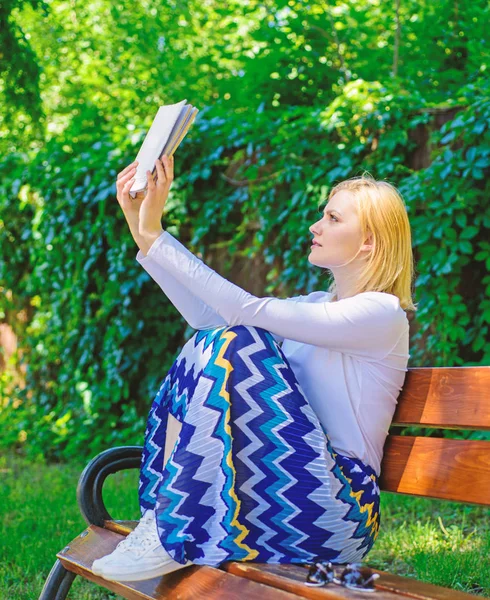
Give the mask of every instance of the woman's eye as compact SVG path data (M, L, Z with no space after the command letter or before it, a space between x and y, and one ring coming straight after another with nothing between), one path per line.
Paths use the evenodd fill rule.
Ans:
M338 222L338 218L334 216L331 212L330 214L330 218L332 218L336 221L334 222ZM320 209L322 208L319 208L319 212L321 212L325 217L325 213Z

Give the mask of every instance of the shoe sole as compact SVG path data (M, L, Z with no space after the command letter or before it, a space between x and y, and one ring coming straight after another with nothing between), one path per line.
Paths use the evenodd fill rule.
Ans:
M94 566L93 563L91 569L95 575L102 576L103 572L103 565Z
M128 573L127 571L119 573L111 572L105 572L103 568L100 576L108 580L125 582L123 581L140 581L164 575L192 565L193 564L190 560L185 564L177 563L174 561L171 563L166 563L143 572L141 571L133 573Z

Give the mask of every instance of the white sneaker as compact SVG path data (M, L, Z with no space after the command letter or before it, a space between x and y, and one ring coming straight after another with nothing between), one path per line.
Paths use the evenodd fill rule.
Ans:
M190 560L183 564L173 560L163 547L158 534L154 510L147 510L136 527L125 539L121 541L112 553L94 561L91 569L95 574L110 580L125 581L139 581L166 574L193 564Z
M121 545L124 540L122 540L113 552L98 559L94 560L91 568L93 573L96 575L102 576L102 568L105 563L111 560L114 554L116 549ZM155 516L154 509L146 509L143 515L135 529L128 535L126 539L131 535L135 533L139 529L140 531L143 526L143 522L147 520L154 520ZM153 513L151 515L148 513Z

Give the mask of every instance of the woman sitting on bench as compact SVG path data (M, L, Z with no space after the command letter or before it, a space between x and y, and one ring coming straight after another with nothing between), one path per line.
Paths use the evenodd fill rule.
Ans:
M378 484L384 444L405 377L409 356L409 324L405 310L416 310L411 297L413 266L410 225L403 200L393 185L364 175L344 181L332 188L320 219L308 228L313 239L308 262L334 275L329 289L289 298L256 297L217 274L162 227L161 220L173 176L173 157L156 161L157 182L147 170L148 190L131 199L128 192L134 181L135 162L117 175L117 198L139 249L136 258L196 332L179 352L153 400L148 416L139 481L139 499L142 517L137 527L108 555L93 562L93 573L117 581L141 580L171 572L191 564L217 566L226 561L251 561L261 563L306 563L316 559L342 563L361 561L373 546L380 528L380 494Z

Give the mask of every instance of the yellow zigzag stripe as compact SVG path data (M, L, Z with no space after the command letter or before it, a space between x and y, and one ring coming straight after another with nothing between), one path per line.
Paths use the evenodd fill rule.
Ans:
M358 492L350 491L350 496L355 498L359 506L361 513L368 511L368 519L367 517L366 527L371 527L371 534L373 537L373 541L375 541L379 533L379 513L373 511L374 503L367 503L363 505L361 503L361 497L364 492L362 489ZM349 478L344 472L341 466L339 465L340 470L349 483L350 484L352 483L352 479ZM370 478L374 481L376 480L371 474Z
M225 375L219 395L225 399L228 407L225 417L225 431L232 435L230 424L230 417L231 419L230 409L229 394L226 390L226 384L233 369L232 365L228 360L224 358L224 354L230 343L238 334L225 329L220 335L220 339L224 338L227 340L222 346L219 352L215 364L223 368L225 372ZM250 548L247 544L241 543L249 532L248 528L241 524L238 520L238 516L240 511L241 503L235 493L236 471L234 468L231 448L226 458L226 462L233 474L232 484L230 490L230 497L234 500L236 508L233 515L232 524L243 532L237 536L234 541L239 547L248 552L248 556L244 560L253 560L258 556L259 552Z

